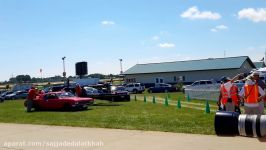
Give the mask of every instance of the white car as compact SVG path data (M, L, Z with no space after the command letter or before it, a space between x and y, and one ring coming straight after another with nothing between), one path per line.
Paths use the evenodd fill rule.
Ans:
M145 89L145 87L140 84L142 83L130 83L126 85L125 86L125 90L129 92L136 93L142 93Z
M217 83L211 80L198 80L200 81L196 81L189 85L183 86L183 89L190 87L194 87L208 85L212 85Z

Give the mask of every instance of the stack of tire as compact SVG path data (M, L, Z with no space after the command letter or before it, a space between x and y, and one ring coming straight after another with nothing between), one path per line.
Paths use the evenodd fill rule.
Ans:
M214 122L215 127L215 131L217 135L222 136L234 136L238 135L252 137L261 137L266 136L266 115L249 115L243 114L239 115L238 113L232 112L218 111L215 116L215 124Z

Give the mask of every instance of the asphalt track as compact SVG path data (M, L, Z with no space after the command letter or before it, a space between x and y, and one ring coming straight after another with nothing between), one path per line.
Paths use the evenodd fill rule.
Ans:
M229 149L238 150L248 150L252 149L257 150L266 150L266 138L259 139L255 138L242 137L238 136L234 137L220 137L213 135L182 134L178 133L157 132L149 131L122 130L118 129L87 128L77 127L50 126L44 125L13 124L0 123L0 149L15 150L71 150L69 149L82 150L140 150L181 150L231 150Z

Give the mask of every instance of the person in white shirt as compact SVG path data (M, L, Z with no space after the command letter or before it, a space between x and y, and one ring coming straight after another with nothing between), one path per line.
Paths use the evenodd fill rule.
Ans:
M218 102L219 110L227 111L231 111L241 113L239 105L240 104L240 100L238 94L238 88L234 83L235 80L239 79L240 76L242 76L242 74L239 74L232 79L231 79L227 77L223 77L221 80L222 83L220 87L220 94Z
M248 76L244 86L239 93L239 95L244 102L244 106L245 114L258 114L263 115L264 113L264 108L260 107L260 101L262 101L265 96L265 92L263 90L259 85L258 87L258 82L257 84L255 79L254 81L254 73Z

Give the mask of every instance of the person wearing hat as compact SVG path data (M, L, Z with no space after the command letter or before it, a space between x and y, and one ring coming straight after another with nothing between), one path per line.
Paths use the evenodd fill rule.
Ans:
M35 98L37 94L36 91L34 84L28 92L27 101L27 110L25 111L29 112L33 111L31 110L33 105L33 101Z
M241 113L239 105L240 104L240 100L238 94L238 88L234 83L234 81L238 79L243 74L239 74L232 79L231 79L227 77L222 77L221 82L222 83L220 87L220 94L218 102L219 110L227 111L231 111Z
M258 71L254 71L252 74L253 77L255 81L258 85L258 86L262 88L262 90L266 91L265 90L266 86L264 82L260 79L260 73ZM264 105L266 98L265 96L263 99L263 101L262 99L259 103L259 107L260 111L262 111L264 114Z
M264 82L260 79L260 73L258 71L254 71L252 74L252 75L254 79L258 85L259 86L264 90L265 90L266 86Z
M76 84L75 90L76 96L81 97L82 93L82 89L79 84Z
M259 75L257 72L253 72L252 74L248 76L244 86L239 93L239 95L244 102L244 108L245 114L256 114L260 115L264 114L264 106L263 109L260 105L261 101L263 101L264 96L265 98L265 93L262 88L258 85L258 82L254 79Z

